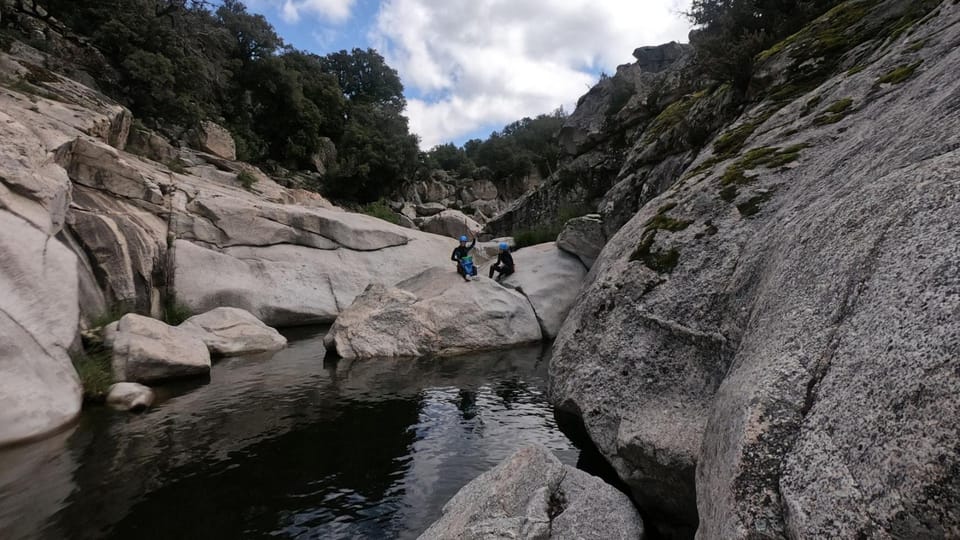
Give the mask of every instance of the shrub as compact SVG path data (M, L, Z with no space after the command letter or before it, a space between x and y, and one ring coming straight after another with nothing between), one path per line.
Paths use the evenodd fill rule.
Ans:
M163 321L169 325L176 326L185 321L193 315L192 310L186 306L173 300L169 300L164 304L163 315Z
M253 173L248 170L242 170L237 176L238 181L244 189L251 190L254 185L258 182L258 178Z
M114 383L113 378L111 360L112 352L108 349L100 347L89 351L71 355L71 359L79 377L83 390L83 397L85 401L94 402L102 402L106 397L109 387Z
M364 205L360 210L361 213L395 224L400 224L400 218L398 214L393 211L385 201L380 200L375 202Z

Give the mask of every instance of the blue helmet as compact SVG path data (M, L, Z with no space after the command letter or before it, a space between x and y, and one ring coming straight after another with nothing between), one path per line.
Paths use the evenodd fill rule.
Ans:
M499 248L502 250L507 250L509 247L507 243L506 242L502 242L499 244Z
M467 242L468 240L467 236L463 235L465 236L460 236L459 240L462 242Z

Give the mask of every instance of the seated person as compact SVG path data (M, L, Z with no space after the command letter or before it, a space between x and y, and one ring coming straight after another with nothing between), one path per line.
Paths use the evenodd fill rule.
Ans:
M451 258L451 260L457 262L457 272L464 277L464 280L469 281L469 277L462 261L463 257L468 257L470 252L476 246L476 238L474 237L472 242L468 245L467 243L468 239L467 236L460 236L460 244L453 251ZM477 272L475 266L474 266L470 275L476 275Z
M490 268L489 277L493 278L495 272L498 272L497 281L509 276L515 272L515 265L507 243L501 242L499 245L499 250L496 263Z

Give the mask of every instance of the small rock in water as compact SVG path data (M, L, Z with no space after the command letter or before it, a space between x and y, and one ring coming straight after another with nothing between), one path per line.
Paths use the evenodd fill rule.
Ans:
M107 397L107 404L114 408L134 412L140 412L150 407L154 401L155 395L152 389L146 386L136 383L122 382L111 385Z

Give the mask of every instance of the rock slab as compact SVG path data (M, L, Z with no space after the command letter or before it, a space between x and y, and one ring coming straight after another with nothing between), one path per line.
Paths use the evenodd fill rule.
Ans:
M547 449L537 444L520 449L493 469L484 473L465 486L444 506L442 517L420 536L420 540L462 540L501 538L545 539L564 538L607 540L627 539L635 540L643 537L644 529L641 518L626 496L598 478L562 463Z
M213 356L232 356L275 351L286 347L287 341L279 332L263 323L248 311L237 308L221 307L200 315L193 316L182 323L179 328L189 331L201 339Z
M575 301L588 271L578 258L557 248L557 244L551 242L521 249L513 254L516 270L514 274L503 280L503 284L520 292L531 302L541 326L544 336L551 339L556 336Z
M370 285L336 320L325 338L326 346L344 358L397 357L417 357L429 355L451 355L474 351L498 349L540 341L542 336L535 312L525 297L484 277L465 283L452 266L448 268L432 268L391 288L381 285Z
M202 340L189 330L170 326L160 321L135 314L127 314L119 322L113 348L113 368L115 380L123 382L151 383L174 379L208 374L211 367L210 353Z

